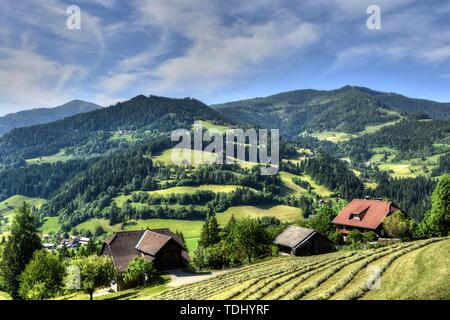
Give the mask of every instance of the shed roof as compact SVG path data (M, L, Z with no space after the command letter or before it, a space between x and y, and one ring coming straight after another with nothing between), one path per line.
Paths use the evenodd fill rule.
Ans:
M297 246L316 232L315 230L296 226L290 226L276 238L274 242L275 244L280 245L287 247L294 248Z
M155 256L158 251L168 242L171 240L171 237L147 229L137 244L135 248L140 251L149 255Z

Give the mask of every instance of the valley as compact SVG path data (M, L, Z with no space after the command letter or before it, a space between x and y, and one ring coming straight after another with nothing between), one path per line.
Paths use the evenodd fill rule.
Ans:
M183 240L193 265L204 248L204 226L213 216L217 223L217 236L224 237L235 221L261 223L272 237L291 224L317 229L331 238L337 235L330 221L353 199L381 199L395 203L405 212L415 233L432 207L432 194L441 179L450 171L450 110L432 102L426 115L426 103L360 88L347 86L340 89L327 91L301 90L267 97L227 103L210 107L192 98L176 99L152 96L139 96L106 108L98 109L44 124L16 129L0 138L0 240L10 238L13 213L25 202L29 203L40 236L57 248L62 239L81 237L92 239L97 248L114 233L150 229L169 229ZM408 235L408 241L385 246L371 246L364 240L343 244L339 237L333 240L341 246L336 253L301 258L271 257L273 248L261 250L254 264L247 264L244 258L231 255L221 239L213 253L206 251L205 260L213 262L205 269L230 268L225 274L197 283L169 289L165 283L149 288L110 295L101 298L175 299L398 299L415 297L413 291L396 289L391 269L428 281L430 268L441 266L445 254L439 254L433 264L424 260L448 247L448 239ZM227 129L278 128L281 134L278 174L266 176L260 174L260 164L246 161L217 165L218 154L197 150L178 164L172 162L173 153L183 154L184 149L177 149L169 134L176 129L192 129L195 121L202 121L203 129L224 133ZM383 266L383 280L393 292L363 290L365 269L377 265ZM441 288L434 293L439 300L447 294L446 271L441 268L438 275ZM400 265L401 261L421 268L407 270ZM413 287L406 275L399 286ZM417 297L424 298L425 290L416 289ZM247 155L251 144L242 144ZM226 253L233 257L229 261L222 257ZM202 162L191 164L195 158L201 158ZM70 248L75 253L84 249ZM81 297L68 295L67 299Z

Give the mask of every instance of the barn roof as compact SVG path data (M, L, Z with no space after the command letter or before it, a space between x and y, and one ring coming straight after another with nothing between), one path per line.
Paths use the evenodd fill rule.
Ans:
M146 230L142 237L140 239L135 248L140 251L149 255L155 256L158 251L168 242L172 239L169 236L152 231Z
M294 248L317 232L312 229L305 228L296 226L290 226L276 238L274 242L275 244L280 245L287 247Z
M345 207L341 211L332 222L335 224L356 227L373 230L377 229L387 215L398 209L392 202L377 200L354 199Z
M176 234L167 229L155 229L149 230L130 231L122 231L114 234L106 239L102 248L102 254L108 249L115 265L121 273L127 270L128 265L134 258L139 256L143 253L145 258L148 260L153 260L152 256L155 256L158 251L169 241L172 239L185 251L186 249L181 238ZM189 259L187 252L183 257L187 260Z
M137 256L138 256L138 252L135 248L136 244L144 234L145 230L138 231L119 232L108 238L105 242L110 251L114 264L121 272L125 271L131 261Z

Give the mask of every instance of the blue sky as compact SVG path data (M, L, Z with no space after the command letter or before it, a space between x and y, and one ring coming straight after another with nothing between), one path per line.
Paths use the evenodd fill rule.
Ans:
M139 94L152 94L176 97L195 97L207 103L215 103L268 95L284 91L307 88L334 89L348 84L366 86L374 89L441 101L450 101L450 2L443 0L416 1L412 0L269 0L229 0L225 1L203 0L70 0L3 0L0 7L0 115L25 109L58 105L73 99L83 99L106 106ZM366 11L369 5L378 5L381 9L382 30L369 30L365 24L369 15ZM66 26L67 15L66 10L69 5L78 5L81 9L81 30L69 30Z

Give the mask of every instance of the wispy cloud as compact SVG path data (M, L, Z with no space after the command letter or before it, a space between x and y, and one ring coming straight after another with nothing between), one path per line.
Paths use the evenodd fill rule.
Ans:
M191 2L168 0L157 0L150 3L145 1L137 0L134 7L140 12L140 24L155 27L169 38L179 38L187 43L186 48L177 55L159 63L152 74L155 79L152 84L153 88L160 92L167 92L179 88L196 92L207 92L228 84L238 75L243 78L265 69L267 63L274 63L277 58L289 56L310 45L320 37L319 27L313 23L308 23L285 11L281 12L272 12L273 16L269 17L257 22L247 20L241 14L240 19L230 22L217 5L210 1L202 0Z
M68 0L38 0L22 1L7 0L0 14L0 82L4 85L0 92L0 109L33 107L37 104L51 105L69 96L90 99L101 104L109 104L139 94L158 94L172 96L195 96L202 99L217 101L253 95L252 86L257 90L274 92L271 85L276 82L278 90L295 88L299 83L307 86L314 77L320 85L331 86L327 80L357 69L363 70L375 64L388 73L396 73L412 63L422 68L422 73L429 75L431 69L436 71L435 78L445 84L449 77L438 76L450 73L450 23L447 18L450 11L450 5L444 0L421 1L417 0L302 0L231 0L227 1L199 0L186 1L182 0L81 0L77 2L82 11L82 30L67 30L66 25ZM381 6L382 30L368 30L366 26L367 7L373 4ZM353 82L364 81L364 72L360 72Z
M72 65L63 65L50 60L27 49L0 49L0 113L5 114L18 107L53 106L67 102L72 92L65 89L66 83L75 77L84 75L86 71L83 67Z

